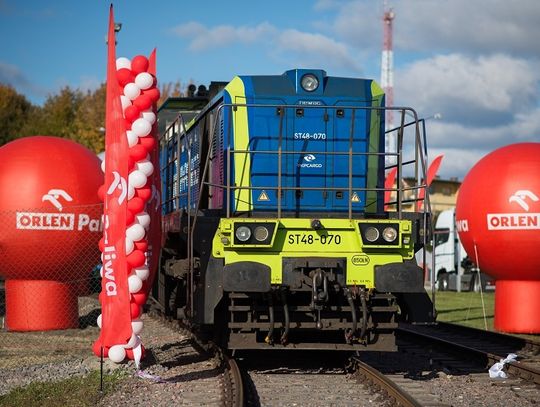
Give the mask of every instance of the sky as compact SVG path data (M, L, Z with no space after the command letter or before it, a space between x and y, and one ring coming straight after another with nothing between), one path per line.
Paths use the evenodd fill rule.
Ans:
M394 105L413 107L426 121L430 159L444 153L439 175L443 178L457 177L460 181L479 159L500 146L521 142L540 142L540 0L387 0L395 12L394 29ZM322 68L331 76L362 77L380 80L381 61L383 0L331 0L213 1L163 0L158 1L120 0L113 2L116 21L123 24L117 38L117 56L133 57L139 54L147 55L157 47L157 76L161 83L181 81L207 85L212 81L230 81L235 75L280 74L292 68ZM106 35L110 2L61 0L0 0L0 82L11 85L35 104L42 104L48 95L57 93L63 85L84 90L94 89L106 80Z

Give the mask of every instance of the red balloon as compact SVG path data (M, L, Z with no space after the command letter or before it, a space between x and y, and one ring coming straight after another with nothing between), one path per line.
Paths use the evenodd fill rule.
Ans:
M105 292L103 291L101 291L98 296L98 299L101 305L102 304L104 303L105 296Z
M127 84L135 81L135 75L129 69L125 68L121 68L121 69L117 71L117 74L118 82L122 88L126 86Z
M148 183L147 184L141 188L136 188L135 191L135 196L140 198L145 202L146 202L150 199L152 192L151 185L150 187Z
M133 302L131 302L130 305L131 318L134 319L138 318L141 314L141 307L140 305Z
M146 96L150 97L153 103L157 103L160 97L160 92L158 88L156 87L155 87L145 90L142 91L142 94Z
M139 118L141 109L136 105L132 105L127 107L124 111L124 115L126 119L127 121L128 119L131 123L134 121Z
M136 74L147 71L149 66L149 62L147 58L145 56L141 55L137 55L132 59L131 64L131 70Z
M540 143L519 143L497 149L480 160L465 177L459 191L456 209L456 219L459 236L468 255L479 266L482 271L496 277L495 310L494 327L505 332L532 333L540 332L540 256L540 152Z
M124 121L125 123L125 129L127 130L131 130L132 124L133 122L130 120L126 118Z
M135 242L134 243L135 249L140 250L143 252L146 252L148 248L148 242L146 239L142 239L142 240Z
M103 237L99 240L98 245L99 249L102 253L104 250L104 239Z
M127 263L130 268L134 268L142 266L145 262L145 253L139 250L133 250L126 258Z
M138 306L142 306L146 303L148 296L148 294L141 289L139 292L131 294L131 302L140 305Z
M136 197L132 197L134 198L129 199L127 203L128 210L134 214L138 214L144 210L145 205L144 201L140 198Z
M126 350L126 357L130 360L134 360L134 358L133 349L129 348L127 349ZM141 360L145 358L145 350L144 345L141 344Z
M138 141L138 144L142 145L146 150L147 152L152 151L156 143L155 138L151 135L144 137L140 137Z
M100 159L93 152L69 139L45 136L19 138L0 147L0 244L2 255L0 259L0 275L5 279L70 281L89 278L89 272L99 261L98 241L102 236L100 229L103 207L96 193L104 182Z
M135 216L130 210L126 211L126 226L129 225L130 225L134 222Z
M98 340L93 343L92 348L93 353L98 357L101 357L101 344ZM108 357L108 353L109 347L105 346L103 348L103 358Z
M540 204L540 143L519 143L497 149L480 160L465 177L459 191L456 209L456 217L460 239L468 255L475 260L475 245L481 269L498 279L523 280L540 280Z
M152 105L153 104L153 100L147 95L143 94L139 96L133 101L133 105L136 106L142 111L149 109Z
M105 196L105 185L103 184L98 188L97 193L98 197L101 202L104 202Z
M139 143L134 146L129 148L129 156L136 162L145 159L148 154L148 150L142 145L140 144L140 140L139 138Z

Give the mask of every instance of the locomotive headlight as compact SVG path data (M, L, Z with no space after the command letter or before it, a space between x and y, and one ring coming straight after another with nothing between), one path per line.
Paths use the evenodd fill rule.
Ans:
M235 234L236 238L241 242L245 242L249 240L251 236L251 231L249 227L245 226L241 226L236 229Z
M316 90L319 86L319 82L316 76L312 74L305 74L301 79L301 85L304 90L308 92L312 92Z
M375 242L379 237L379 233L378 229L372 226L371 226L365 229L365 238L370 242Z
M382 235L384 240L390 243L396 240L398 233L396 229L392 227L386 227L383 231Z
M267 227L263 226L257 226L254 231L254 236L257 241L261 242L266 241L269 235L269 231Z

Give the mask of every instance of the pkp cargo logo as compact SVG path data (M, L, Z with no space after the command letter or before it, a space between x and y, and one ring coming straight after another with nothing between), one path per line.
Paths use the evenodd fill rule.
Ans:
M531 230L540 229L540 213L529 213L530 203L540 201L536 194L528 190L517 190L508 200L509 203L515 203L528 213L509 213L487 214L487 222L488 230Z
M311 154L305 154L303 158L303 162L296 164L300 168L322 168L322 164L320 163L316 163L317 158L315 155Z

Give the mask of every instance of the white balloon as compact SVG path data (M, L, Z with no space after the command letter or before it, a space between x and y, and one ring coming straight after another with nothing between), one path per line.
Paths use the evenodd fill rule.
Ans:
M97 326L100 328L102 328L102 314L99 314L99 315L96 320Z
M150 224L151 219L149 214L145 212L141 212L135 215L135 217L136 221L141 225L142 225L147 231Z
M105 172L105 159L104 157L101 163L101 169L104 174Z
M130 99L126 96L124 95L122 95L120 96L121 100L122 109L124 112L126 108L132 105L132 103Z
M133 185L128 185L128 200L133 198L135 195L135 187L131 186Z
M102 277L103 279L103 267L102 265L99 269L101 279Z
M129 255L134 249L134 243L130 238L126 237L125 242L125 247L126 255Z
M154 124L156 120L156 116L154 112L151 110L146 110L142 112L142 118L143 118L153 125Z
M128 178L128 184L131 185L136 188L140 188L144 186L147 182L147 177L142 171L138 170L133 170L135 171L130 172Z
M131 322L132 329L133 333L137 335L141 333L144 325L144 322L140 319L133 319Z
M144 238L145 234L145 230L143 226L137 223L134 223L126 229L126 236L135 242L140 240Z
M146 72L142 72L137 75L135 79L135 84L141 89L145 90L150 88L153 84L154 80L151 74L150 74Z
M134 83L127 83L129 84L125 85L124 89L123 94L131 100L132 100L136 99L140 94L141 93L139 87Z
M138 136L132 131L131 130L127 130L126 133L127 138L129 147L132 147L138 143Z
M135 274L128 276L128 284L129 292L131 293L135 293L141 290L143 283L141 279Z
M133 269L133 271L140 279L144 281L145 280L149 277L149 270L148 266L143 266L145 265L138 267Z
M131 62L128 58L124 57L118 57L116 61L116 69L119 70L123 68L126 68L131 70Z
M123 346L124 348L131 349L139 345L140 343L140 338L134 333L133 333L129 341L124 345Z
M154 171L154 167L151 161L147 159L145 159L140 161L136 162L135 167L138 170L144 173L147 177L151 175Z
M132 131L139 137L144 137L151 133L152 127L152 125L146 120L142 118L140 118L135 120L132 124Z
M109 349L108 354L108 356L110 360L116 363L119 363L123 361L126 356L125 348L121 345L114 345Z

